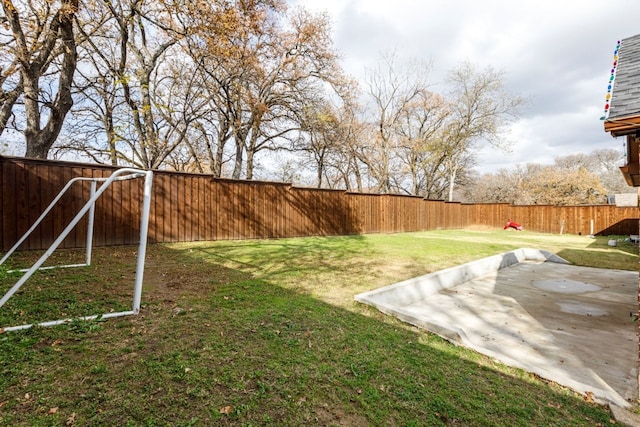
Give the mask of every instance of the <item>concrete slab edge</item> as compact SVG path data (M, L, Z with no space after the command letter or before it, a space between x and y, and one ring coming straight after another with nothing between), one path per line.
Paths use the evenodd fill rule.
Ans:
M640 426L640 415L636 413L632 412L628 410L613 404L609 406L613 415L617 422L625 426L630 427L636 427Z
M515 264L528 260L569 264L566 260L548 251L528 248L521 248L516 250L499 254L474 261L458 266L452 267L410 279L387 286L358 294L354 297L356 301L374 306L374 300L385 301L391 306L403 306L423 299L444 290L497 271Z

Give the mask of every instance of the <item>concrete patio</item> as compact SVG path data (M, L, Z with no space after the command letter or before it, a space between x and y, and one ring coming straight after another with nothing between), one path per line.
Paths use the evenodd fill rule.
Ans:
M572 266L553 254L532 249L521 249L437 272L357 295L356 300L373 306L404 321L431 331L457 344L466 346L509 365L523 369L589 396L602 403L609 403L626 408L638 400L637 364L638 356L637 324L629 314L637 312L638 272Z

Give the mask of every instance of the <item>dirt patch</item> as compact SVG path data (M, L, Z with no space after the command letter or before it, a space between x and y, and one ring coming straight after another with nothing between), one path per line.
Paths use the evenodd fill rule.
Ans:
M162 245L153 245L147 253L144 276L143 300L158 302L175 303L183 296L200 294L206 289L210 289L216 285L229 283L245 274L211 262L198 262L198 260L185 257L182 251L172 249Z
M318 425L354 426L363 426L369 424L368 420L364 417L360 415L346 413L340 408L331 408L328 406L322 406L315 409L315 414Z

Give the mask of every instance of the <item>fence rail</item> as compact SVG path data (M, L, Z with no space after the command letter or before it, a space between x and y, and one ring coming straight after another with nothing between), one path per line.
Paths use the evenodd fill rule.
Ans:
M149 242L163 242L279 238L286 237L404 232L424 230L467 227L477 225L500 227L509 219L519 222L528 230L549 233L591 234L610 235L637 234L640 209L606 205L584 206L517 206L506 204L464 204L430 200L409 196L350 193L345 191L298 188L288 184L218 179L203 175L158 171L154 176L149 232ZM19 239L67 182L74 177L108 177L117 168L106 166L0 156L0 246L5 252ZM96 246L137 244L143 189L139 180L121 181L106 191L96 205L94 240ZM20 249L43 249L48 247L89 197L89 183L79 183L70 190ZM86 225L80 224L63 242L62 247L82 247L86 239Z

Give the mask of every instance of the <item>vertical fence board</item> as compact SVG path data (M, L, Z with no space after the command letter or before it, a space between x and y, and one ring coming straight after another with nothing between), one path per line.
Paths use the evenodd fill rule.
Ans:
M7 250L15 244L18 239L16 227L16 215L17 207L15 202L16 198L16 164L12 162L3 162L2 173L3 174L2 189L3 196L2 197L3 202L2 207L3 211L1 216L3 232L3 250Z
M53 184L54 180L54 174L50 173L52 168L48 165L39 165L38 174L40 178L40 187L39 191L40 203L40 210L36 214L36 218L40 216L52 201L55 196L55 188ZM53 243L54 237L53 217L49 213L43 220L40 226L41 232L41 248L48 247Z
M43 210L40 205L41 198L40 197L40 180L38 174L41 165L37 165L29 170L25 169L28 173L28 183L27 187L28 191L28 211L25 212L28 219L29 228L37 220ZM32 233L29 239L29 249L39 249L42 245L41 237L42 229L39 225Z
M161 200L159 213L161 216L162 228L161 242L168 242L172 241L171 229L172 225L172 221L171 188L171 181L168 175L164 174L159 174L159 183L162 190L161 194L156 193Z
M204 240L205 230L205 224L203 220L203 213L205 209L203 189L203 177L198 177L194 179L195 187L194 189L195 193L194 197L195 199L195 215L193 218L195 230L195 236L194 240L199 241Z
M210 239L211 215L211 199L209 189L209 182L208 177L204 176L199 181L199 195L200 201L199 224L199 228L201 236L200 240L205 241L212 240Z
M16 189L14 193L16 210L15 214L16 218L16 228L18 237L23 235L27 231L29 227L28 196L28 185L29 185L27 168L21 162L16 169L15 174L15 181ZM30 238L21 245L20 249L30 249Z
M169 211L170 193L170 185L167 175L158 173L154 175L152 197L155 201L154 205L156 208L156 216L150 218L150 223L156 223L157 237L156 242L167 242L168 230L170 226L170 215Z
M168 213L169 222L167 227L165 229L169 236L168 242L172 242L179 241L180 228L179 227L180 223L179 218L182 210L179 189L179 175L174 178L168 176L169 186L169 196L166 213Z
M113 186L118 184L114 183L112 186L108 187L96 201L94 223L94 240L99 246L111 244L115 236L111 236L115 227L114 212L117 212L117 208L112 201L116 196L116 192ZM93 172L93 177L103 179L109 178L114 170L106 169L100 169ZM100 188L104 185L104 181L98 181L96 184L96 189ZM64 185L66 181L61 184Z

